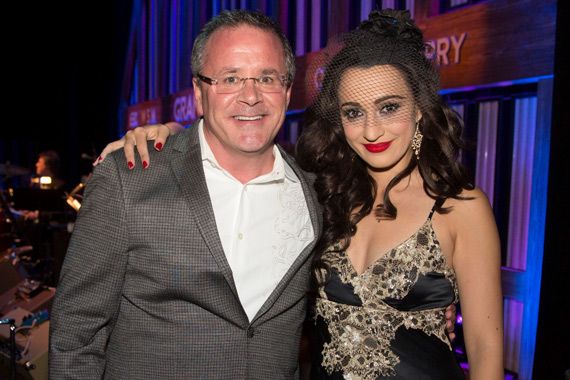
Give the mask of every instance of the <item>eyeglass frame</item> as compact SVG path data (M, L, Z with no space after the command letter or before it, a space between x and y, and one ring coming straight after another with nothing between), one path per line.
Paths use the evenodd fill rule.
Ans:
M254 81L256 87L260 92L267 93L280 93L282 90L288 88L286 83L291 82L291 78L289 75L277 74L281 76L280 80L282 85L281 90L276 92L267 92L263 90L263 86L259 86L258 84L261 77L241 77L237 76L242 84L241 83L241 87L234 92L224 93L219 94L231 94L236 93L242 90L245 86L246 81L250 79ZM209 85L213 86L218 84L219 80L207 77L197 72L196 76L202 81L209 84ZM215 92L218 93L216 89L215 88Z

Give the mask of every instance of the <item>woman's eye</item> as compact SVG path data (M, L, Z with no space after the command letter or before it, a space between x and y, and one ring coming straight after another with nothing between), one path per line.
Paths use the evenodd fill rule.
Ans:
M395 103L391 103L383 105L380 111L382 113L388 114L391 113L395 112L399 107L399 104Z
M360 110L354 109L347 109L343 110L343 116L348 119L354 119L359 117L363 115L363 114Z

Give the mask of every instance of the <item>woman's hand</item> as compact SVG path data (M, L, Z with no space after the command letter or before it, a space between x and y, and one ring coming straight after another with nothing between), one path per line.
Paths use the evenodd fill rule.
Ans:
M146 140L155 140L154 147L157 151L161 151L168 137L180 132L185 129L181 124L174 122L169 122L165 124L150 124L130 130L119 140L110 143L104 148L99 157L92 165L95 166L104 160L108 154L120 148L124 148L127 164L131 170L134 168L136 160L134 150L136 145L144 168L148 167L150 162Z
M450 341L452 342L454 341L456 336L454 332L455 327L456 315L456 308L455 304L450 304L446 309L445 315L446 319L446 330L448 334Z

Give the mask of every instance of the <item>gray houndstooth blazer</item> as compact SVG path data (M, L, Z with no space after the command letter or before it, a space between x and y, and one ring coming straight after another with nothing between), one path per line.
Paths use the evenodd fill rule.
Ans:
M176 136L171 137L161 153L149 148L152 165L145 171L139 162L133 171L126 168L123 150L115 152L96 168L88 185L65 260L52 311L49 358L51 379L153 379L298 379L298 352L302 323L306 315L310 257L315 240L302 252L250 324L240 303L230 269L219 238L202 166L197 128L193 126ZM302 182L316 237L321 232L321 218L310 176L300 169L284 151L284 157Z

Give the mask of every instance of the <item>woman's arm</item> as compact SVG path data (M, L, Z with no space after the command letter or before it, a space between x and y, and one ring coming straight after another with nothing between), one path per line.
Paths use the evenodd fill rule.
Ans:
M116 150L124 147L127 164L131 170L136 164L134 149L136 145L145 169L150 163L146 140L155 140L154 146L156 150L160 151L165 143L168 136L176 134L184 130L184 126L175 122L169 122L164 124L150 124L142 127L138 127L133 130L129 130L121 139L108 144L103 150L98 158L93 164L94 166L103 161L108 154Z
M461 195L474 197L474 199L456 202L450 215L455 231L455 244L453 256L453 264L457 277L463 321L463 328L469 365L469 375L472 380L504 380L503 359L503 302L501 286L501 258L499 237L493 213L488 200L483 191L477 188Z

